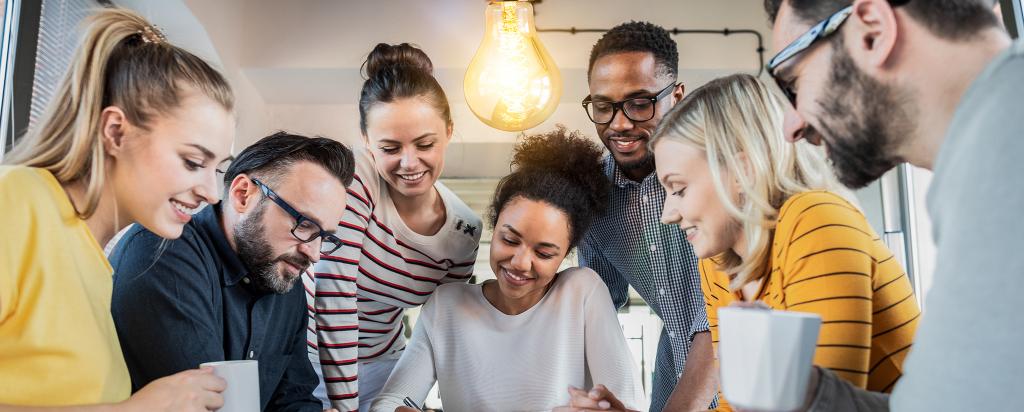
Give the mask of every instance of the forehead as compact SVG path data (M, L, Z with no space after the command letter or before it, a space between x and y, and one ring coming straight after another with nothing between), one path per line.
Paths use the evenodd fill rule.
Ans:
M301 213L317 220L325 227L334 227L342 215L345 209L345 188L341 182L329 172L320 166L308 161L299 161L286 171L273 190Z
M657 142L654 148L655 154L656 171L659 177L664 177L668 175L675 175L682 178L693 175L696 172L707 168L707 162L704 152L693 145L670 139L662 139Z
M444 121L433 106L428 102L419 98L405 98L386 103L379 103L372 106L366 115L368 137L372 139L379 138L395 139L402 137L418 137L429 132L438 132L439 127L442 131L445 126Z
M641 90L656 91L664 87L663 76L659 76L658 65L652 53L646 52L624 52L606 55L597 59L592 68L589 83L591 95L600 95L613 98L617 98Z
M154 116L149 127L154 133L159 134L161 139L176 139L178 143L199 145L213 152L218 162L229 156L234 142L235 126L233 114L211 98L199 93L186 91L183 95L180 106L169 111L164 115Z
M777 53L790 44L810 29L814 23L802 21L794 12L787 2L783 2L779 10L772 32L772 43L773 55Z
M560 245L567 245L569 240L569 223L568 216L561 210L545 202L538 201L516 197L511 200L502 210L499 216L496 229L500 229L507 225L511 226L525 238L533 243L540 243L545 242Z

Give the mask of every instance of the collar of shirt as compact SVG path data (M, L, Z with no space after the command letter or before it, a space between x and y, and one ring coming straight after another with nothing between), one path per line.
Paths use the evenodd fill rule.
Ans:
M625 176L612 155L610 154L605 156L604 162L605 172L615 186L619 188L624 188L644 186L648 185L653 181L657 184L657 177L656 173L651 173L644 178L642 182L636 182Z
M222 215L220 205L209 205L193 217L198 231L205 232L206 238L211 240L211 246L216 254L216 256L223 266L224 274L221 280L223 286L235 286L248 275L248 271L229 242L220 223L220 219Z

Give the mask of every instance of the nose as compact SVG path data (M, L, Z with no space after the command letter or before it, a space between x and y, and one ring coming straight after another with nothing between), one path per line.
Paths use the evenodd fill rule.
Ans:
M319 238L310 242L304 242L299 244L298 249L299 253L303 254L309 259L311 263L317 263L320 259L320 249L321 239Z
M787 141L792 142L796 142L806 137L804 134L808 127L806 122L792 106L786 108L784 115L784 121L783 125L784 129L784 134Z
M518 248L513 256L511 260L511 269L522 272L526 272L530 271L531 267L531 261L529 252L524 248Z
M406 170L410 170L416 165L417 161L415 150L403 150L402 154L400 158L400 167Z
M202 201L212 205L218 203L220 199L220 193L217 172L211 168L203 182L195 188L194 193Z
M610 123L609 122L609 127L616 132L620 132L630 130L634 127L633 121L626 117L623 107L622 109L616 110Z
M661 224L671 225L679 223L682 219L681 214L675 204L676 202L670 194L666 197L661 218Z

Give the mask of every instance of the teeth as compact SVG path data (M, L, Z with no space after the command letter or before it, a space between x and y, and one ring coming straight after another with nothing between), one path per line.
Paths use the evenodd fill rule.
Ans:
M410 181L414 181L417 180L422 177L426 174L426 171L418 173L409 175L401 175L401 174L398 176L404 180Z
M189 215L193 215L197 212L198 208L192 209L187 207L183 204L179 202L172 200L171 201L172 205L179 211L185 214Z
M513 279L517 281L524 281L529 280L528 278L517 276L511 273L507 270L504 270L505 274Z

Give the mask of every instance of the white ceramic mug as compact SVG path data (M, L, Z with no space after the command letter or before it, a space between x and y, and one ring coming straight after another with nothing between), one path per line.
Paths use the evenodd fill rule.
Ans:
M816 314L768 310L759 308L726 307L718 309L719 337L718 349L722 388L726 400L735 407L763 411L793 411L803 406L822 318Z
M228 382L226 388L222 393L225 405L217 411L224 412L245 412L260 411L259 373L257 360L236 360L202 363L200 367L208 366L213 368L213 373Z

